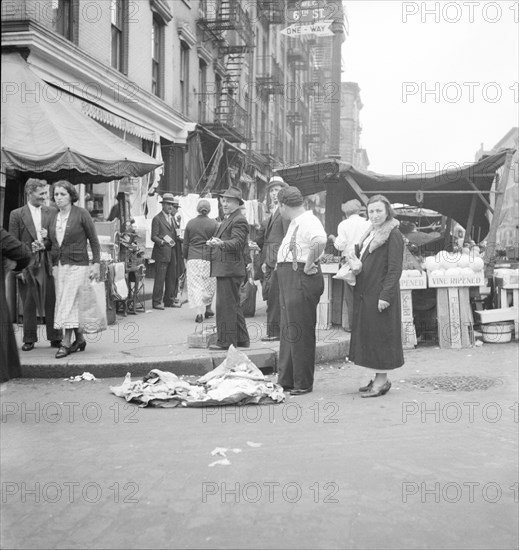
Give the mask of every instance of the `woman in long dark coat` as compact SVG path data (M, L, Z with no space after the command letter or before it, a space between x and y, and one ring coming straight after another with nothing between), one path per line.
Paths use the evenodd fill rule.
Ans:
M362 270L357 276L354 291L354 314L349 359L356 364L376 371L376 377L367 385L358 389L363 397L377 397L388 392L392 385L387 378L387 371L401 367L404 363L401 335L401 318L399 281L402 271L404 244L403 238L398 228L399 222L394 219L389 201L383 195L375 195L368 200L367 207L368 218L372 225L357 245L357 255L362 263Z
M12 378L21 377L21 370L17 346L12 324L9 313L6 296L5 281L5 276L7 260L11 260L13 269L19 271L28 266L32 257L32 253L28 246L15 238L4 229L0 227L0 382L4 382Z

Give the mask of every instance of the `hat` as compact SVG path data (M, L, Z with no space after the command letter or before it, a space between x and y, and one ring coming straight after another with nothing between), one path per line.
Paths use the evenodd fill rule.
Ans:
M360 212L362 210L362 206L359 200L355 199L343 203L343 204L341 208L345 215L349 215Z
M275 185L277 185L281 187L288 187L288 184L284 181L282 177L277 175L273 175L270 179L265 189L267 190Z
M234 186L230 186L227 190L222 193L219 194L220 197L224 197L237 199L238 200L240 205L241 205L245 204L242 198L242 193L240 189L238 187Z
M290 207L296 207L301 206L304 202L304 200L300 190L294 186L287 186L280 190L278 196L278 200L280 203Z
M201 213L203 212L207 213L210 212L211 208L210 202L206 199L202 199L198 202L197 207L197 212Z
M173 194L169 193L165 193L162 197L162 203L169 203L174 205L178 207L179 205L178 200L174 198Z

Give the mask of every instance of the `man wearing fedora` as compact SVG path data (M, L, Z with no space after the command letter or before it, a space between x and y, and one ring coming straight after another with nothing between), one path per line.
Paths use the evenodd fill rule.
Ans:
M240 303L240 286L246 274L246 267L244 257L244 249L247 244L249 229L247 219L241 214L240 206L244 204L240 188L232 186L219 196L224 218L213 237L206 243L211 249L211 276L216 278L217 283L216 294L216 312L217 342L208 347L214 350L227 350L231 344L240 347L250 347L250 340L244 316Z
M270 179L266 189L271 214L266 220L263 232L260 233L256 243L261 249L262 270L264 275L263 284L264 297L267 302L267 335L261 338L262 341L276 341L280 339L280 309L279 286L275 269L277 260L278 249L286 233L290 222L281 216L278 207L278 194L281 189L288 186L280 176L274 175Z
M181 268L179 264L177 250L181 248L180 239L176 229L174 217L177 211L179 204L171 193L165 193L162 198L162 211L153 218L151 229L151 238L154 244L151 258L155 261L155 276L152 297L152 305L154 309L162 310L166 307L173 307L177 292L179 272Z

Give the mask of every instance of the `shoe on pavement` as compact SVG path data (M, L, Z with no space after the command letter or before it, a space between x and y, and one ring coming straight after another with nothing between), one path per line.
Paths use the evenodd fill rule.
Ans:
M34 343L30 342L26 342L28 343L24 343L21 349L24 351L30 351L34 349Z
M250 342L238 342L237 345L237 347L248 348L250 348Z
M160 305L153 305L153 309L162 310L166 309L165 308L164 306Z
M387 382L377 389L371 389L370 391L362 393L361 396L363 398L376 397L384 395L390 390L391 386L391 382L387 381Z
M302 395L307 393L311 393L313 390L313 388L311 386L310 388L302 389L293 389L289 391L290 395L296 395L294 396Z
M265 342L278 341L280 340L280 337L278 336L266 336L261 338L261 341Z
M360 387L358 391L362 393L365 392L367 392L371 390L373 386L374 380L370 380L370 382L365 386Z

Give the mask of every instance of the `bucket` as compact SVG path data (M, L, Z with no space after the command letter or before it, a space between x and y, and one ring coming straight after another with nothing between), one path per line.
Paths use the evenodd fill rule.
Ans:
M483 341L487 343L502 343L511 342L512 332L514 326L513 322L507 322L501 323L495 322L497 323L482 324L481 329L483 337Z

